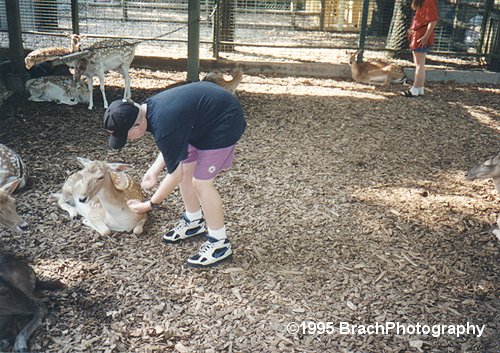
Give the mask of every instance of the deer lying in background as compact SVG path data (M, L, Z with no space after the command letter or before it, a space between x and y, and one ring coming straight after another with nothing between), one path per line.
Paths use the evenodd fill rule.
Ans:
M500 195L500 153L495 156L490 158L483 162L478 164L466 173L465 177L467 180L484 179L493 179L494 184L497 191ZM500 214L497 220L498 229L493 230L493 234L500 240Z
M138 182L133 179L123 171L129 168L128 164L108 163L100 161L92 161L88 159L77 157L78 161L83 165L83 169L71 175L64 184L61 194L54 194L58 199L58 203L62 209L66 210L72 219L79 215L84 218L83 223L103 235L107 235L112 231L131 231L135 234L141 234L146 220L146 214L137 214L128 208L127 201L131 199L143 199L142 190Z
M0 143L0 187L6 184L16 180L21 179L17 189L19 190L25 187L28 178L28 171L23 161L19 155L14 151L8 147Z
M0 252L0 351L7 351L9 347L13 345L13 352L25 352L29 351L28 346L29 339L33 333L42 323L43 318L47 315L47 310L40 301L34 294L35 290L47 289L50 290L60 289L64 287L60 281L41 281L37 280L34 270L22 260L11 254ZM17 329L18 326L23 327L19 333ZM22 321L30 320L24 326Z
M21 182L21 179L17 179L0 187L0 225L4 226L17 233L22 233L28 229L28 224L18 214L16 210L16 206L15 199L11 195Z
M26 81L26 88L30 94L28 100L38 102L47 102L56 101L54 102L70 105L75 105L79 103L89 103L89 92L86 82L80 80L76 81L70 76L48 76Z
M351 68L352 77L356 82L379 85L388 85L391 83L403 83L407 80L404 71L397 65L377 60L366 61L361 63L356 62L359 51L350 56L349 63Z
M74 66L74 79L79 80L83 74L87 79L89 94L89 110L93 109L93 77L98 77L100 88L103 98L104 104L104 108L108 108L108 104L105 93L105 72L112 70L119 72L123 76L125 85L124 95L124 99L130 99L131 95L129 70L135 54L135 44L129 43L120 39L114 39L110 40L105 40L97 42L86 48L91 54L87 57L76 60L71 64Z
M243 71L239 68L235 68L233 71L231 80L226 80L223 73L217 70L212 71L206 74L206 76L201 80L213 82L223 87L233 94L235 94L237 87L242 80L243 76Z
M7 100L14 92L7 89L7 88L3 82L4 81L0 81L0 107L3 106L4 102L8 101Z
M62 56L64 56L76 52L80 51L81 47L81 40L87 37L84 35L73 34L69 35L70 39L70 48L53 47L37 49L29 53L25 59L25 65L28 70L32 68L35 64L47 61L55 60Z

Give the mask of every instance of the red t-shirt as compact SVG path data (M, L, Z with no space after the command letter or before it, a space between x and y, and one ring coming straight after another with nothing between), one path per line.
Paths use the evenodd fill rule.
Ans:
M414 40L410 40L410 49L414 50L421 45L417 43L416 40L422 37L425 33L427 29L427 25L431 22L438 21L438 17L437 0L424 0L423 5L417 9L410 28L413 32L412 35ZM431 47L434 42L434 30L430 35L427 42L422 47Z
M415 15L412 22L411 29L414 30L426 25L431 22L438 21L438 15L437 0L424 0L423 4L420 8L416 10Z

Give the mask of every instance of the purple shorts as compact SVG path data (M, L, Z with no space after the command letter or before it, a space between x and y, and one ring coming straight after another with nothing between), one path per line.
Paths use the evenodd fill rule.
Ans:
M235 145L219 149L205 150L200 150L189 144L188 147L188 155L186 159L181 162L186 163L196 162L194 173L194 178L201 180L208 180L212 179L216 176L223 170L231 167L234 157Z

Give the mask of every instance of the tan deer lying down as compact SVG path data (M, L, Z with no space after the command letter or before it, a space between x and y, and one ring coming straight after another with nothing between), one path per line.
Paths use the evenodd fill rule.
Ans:
M17 179L0 187L0 225L4 226L13 231L17 233L22 233L28 229L28 225L26 221L17 214L15 199L11 195L21 182L21 179Z
M75 105L79 103L89 103L89 93L87 83L81 80L76 81L70 76L48 76L26 81L26 88L30 94L28 100L38 102L49 102L54 101L58 103L70 105Z
M352 77L356 82L379 85L388 85L391 83L404 83L406 79L405 73L399 65L391 64L378 60L367 61L360 63L357 62L358 51L357 53L352 54L349 60L349 64L351 68Z
M84 35L72 34L69 35L71 42L69 48L53 47L37 49L29 53L25 59L25 65L28 70L36 64L46 61L51 61L56 59L59 57L70 54L75 52L80 51L81 45L81 40L87 37Z
M243 76L243 71L239 68L235 68L233 71L231 80L226 80L223 73L217 70L212 71L206 74L206 76L202 79L205 81L209 81L217 84L223 87L233 94L235 94L237 87L242 80Z
M93 77L98 77L101 91L104 103L104 108L108 108L108 104L105 93L105 72L114 70L122 74L125 84L124 99L130 99L131 95L129 70L135 54L135 45L120 39L114 39L110 40L105 40L97 42L85 49L92 53L88 57L76 60L72 64L75 70L74 75L74 80L79 80L83 74L87 79L89 94L89 110L93 109Z
M500 153L495 156L490 158L485 161L480 163L467 172L465 176L466 180L485 179L493 179L494 184L497 191L500 195ZM497 220L498 229L493 230L493 234L500 240L500 214Z
M35 295L35 290L45 289L52 290L64 288L64 284L57 280L42 281L38 280L34 271L31 267L22 260L11 254L0 252L0 352L10 351L9 347L12 346L13 352L28 352L28 342L31 336L38 327L42 325L42 320L46 316L47 311L41 302ZM18 326L22 329L18 333Z
M128 164L108 163L100 161L92 161L88 159L77 157L78 161L83 165L83 169L71 175L64 183L61 194L53 194L59 198L58 203L62 209L66 210L72 219L79 215L83 217L84 224L92 228L102 235L108 234L112 231L127 232L133 231L134 234L141 234L146 220L146 214L138 214L130 210L127 205L127 201L131 199L144 199L140 184L123 171L129 168Z

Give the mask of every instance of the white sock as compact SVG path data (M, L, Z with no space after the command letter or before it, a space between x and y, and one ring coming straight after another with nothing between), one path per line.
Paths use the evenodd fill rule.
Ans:
M411 94L414 96L418 96L420 91L420 89L416 87L412 86L410 89Z
M217 240L221 240L226 239L226 228L224 225L222 228L215 230L208 228L208 235L209 237Z
M198 220L202 218L202 210L200 209L197 211L192 213L187 211L185 211L185 214L187 218L191 221L193 221Z
M419 95L424 95L424 87L420 87L419 90Z

